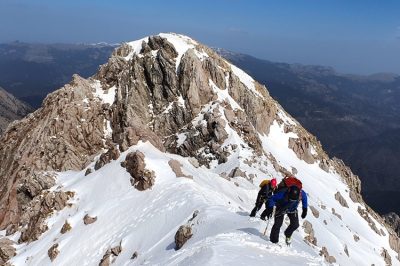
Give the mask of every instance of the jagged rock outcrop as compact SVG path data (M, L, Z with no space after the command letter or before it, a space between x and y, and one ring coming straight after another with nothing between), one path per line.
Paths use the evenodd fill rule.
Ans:
M20 221L20 226L23 228L19 240L20 243L25 242L31 242L38 239L42 233L44 233L48 228L45 222L46 218L55 211L61 211L67 204L67 200L74 196L72 192L55 191L53 192L47 192L43 195L40 195L36 197L31 201L29 203L23 211Z
M7 238L1 238L0 241L0 265L6 265L6 264L8 260L16 255L16 250L13 244L16 244L13 241Z
M131 175L131 184L137 189L141 191L151 188L154 184L155 180L155 176L154 171L151 171L145 168L146 165L144 160L145 156L141 151L137 151L127 154L125 161L121 165L126 168L127 172Z
M112 160L117 160L120 154L119 150L114 146L113 147L109 149L106 153L101 154L100 158L99 159L96 163L94 169L97 170L101 168L103 166L108 163Z
M375 223L371 217L370 217L369 213L366 209L362 209L359 205L357 210L361 217L365 219L370 227L375 232L379 235L381 235L381 233L378 229Z
M364 202L361 195L361 182L358 176L354 175L349 167L345 165L343 161L337 158L333 158L332 160L333 166L336 171L343 178L345 182L349 187L350 190L349 195L353 202L363 203Z
M9 124L14 121L22 118L32 111L32 108L26 104L22 102L6 91L0 87L0 137L6 129Z
M72 81L59 90L48 95L40 109L21 120L10 124L7 130L0 139L0 160L1 164L0 171L0 183L3 184L0 191L0 229L19 222L22 210L26 208L33 195L40 193L40 189L45 189L48 185L42 186L42 177L35 179L37 175L44 171L82 170L101 149L105 147L107 137L105 133L106 125L106 118L109 114L107 106L103 106L101 101L94 94L95 90L92 82L75 75ZM30 187L24 186L25 180L35 180ZM27 195L17 196L22 193Z
M295 153L298 157L299 159L303 160L308 163L311 164L315 162L313 155L311 152L311 147L310 142L306 141L306 139L304 138L289 138L289 148L291 148Z
M400 218L397 214L392 212L393 213L391 213L384 215L383 216L384 219L386 223L390 225L397 234L398 235L400 236Z

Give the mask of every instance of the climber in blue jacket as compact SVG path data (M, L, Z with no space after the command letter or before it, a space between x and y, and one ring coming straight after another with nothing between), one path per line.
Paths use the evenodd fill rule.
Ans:
M290 245L291 241L291 237L293 233L299 226L299 220L297 210L300 200L302 203L302 212L301 216L303 220L307 214L307 194L303 190L296 186L292 186L290 187L278 192L269 199L268 204L268 208L266 211L266 215L268 219L272 217L273 207L276 206L275 213L274 217L275 221L270 234L270 241L274 243L278 243L279 239L279 235L280 229L283 223L284 215L287 214L290 220L290 224L284 233L286 237L286 244Z

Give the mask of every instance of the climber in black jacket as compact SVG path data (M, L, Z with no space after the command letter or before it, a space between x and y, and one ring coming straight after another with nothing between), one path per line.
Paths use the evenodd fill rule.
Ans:
M263 180L259 186L260 187L260 191L258 193L257 199L255 205L255 206L251 212L250 217L255 217L256 214L261 208L264 203L267 204L268 199L272 196L277 186L277 182L275 178L274 178L270 180L267 179ZM265 220L265 219L264 211L261 215L261 219Z

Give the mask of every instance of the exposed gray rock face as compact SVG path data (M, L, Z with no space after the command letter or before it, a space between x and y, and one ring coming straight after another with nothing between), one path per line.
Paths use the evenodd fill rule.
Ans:
M73 81L57 91L48 95L44 102L43 107L20 121L11 123L7 130L0 139L0 182L2 186L0 193L0 228L5 228L11 224L17 225L21 217L21 211L25 210L33 196L39 194L41 189L45 189L52 185L45 176L35 178L44 171L82 170L100 150L104 148L107 141L105 135L106 119L108 115L107 106L103 106L100 100L94 96L92 82L74 75ZM25 184L28 180L29 185Z
M315 161L311 152L311 148L310 143L303 138L290 138L289 141L289 148L290 148L295 152L299 159L303 160L308 163L311 164L315 162Z
M0 87L0 136L4 132L9 124L14 121L22 118L32 111L32 108L26 104L20 101Z
M381 233L378 229L375 223L371 217L370 216L367 210L362 208L359 205L358 207L358 212L362 218L364 218L368 223L368 224L373 231L374 231L379 235L381 235Z
M398 235L400 236L400 217L395 213L390 213L383 216L383 217L386 223L390 225L397 234Z
M63 209L67 204L69 198L74 197L72 192L55 191L53 192L47 192L43 195L40 195L34 198L23 210L23 215L21 216L20 223L21 227L23 227L19 241L20 243L25 242L31 242L38 239L40 235L48 229L45 221L48 216L55 211L59 211Z
M361 182L358 176L354 175L349 167L346 166L343 161L337 158L333 158L332 163L335 169L338 173L344 180L349 187L350 191L349 194L351 199L355 202L363 203L364 202L361 195Z
M131 176L131 184L137 189L141 191L151 188L154 184L155 180L155 175L154 171L151 171L145 168L146 167L144 159L145 158L144 154L139 151L135 151L128 154L125 160L122 164L130 174Z

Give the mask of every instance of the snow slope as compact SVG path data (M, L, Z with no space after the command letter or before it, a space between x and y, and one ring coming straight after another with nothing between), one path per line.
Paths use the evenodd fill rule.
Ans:
M237 265L264 265L267 259L271 265L292 265L297 262L303 265L319 265L324 263L318 253L303 242L298 235L295 239L292 248L281 247L268 243L268 237L261 235L266 223L260 220L249 220L248 211L252 206L256 191L252 189L243 189L224 179L206 169L196 169L185 158L160 152L148 143L141 143L122 154L118 160L85 177L84 171L59 173L58 184L65 190L74 191L76 195L73 206L55 214L48 222L49 229L39 240L28 245L18 246L18 255L11 262L16 265L47 265L51 263L46 251L57 242L61 251L55 261L57 265L97 265L107 249L122 243L123 252L116 258L115 265L222 265L230 263ZM134 189L129 182L130 176L120 165L127 153L137 149L145 154L147 167L155 171L157 177L155 186L150 191L140 192ZM194 220L194 235L180 251L174 251L174 235L180 225L186 223L196 209L200 213ZM168 165L169 159L179 160L183 165L184 173L194 176L193 180L186 178L177 178ZM89 225L83 225L84 214L99 217L96 223ZM66 220L71 224L72 230L63 235L59 231ZM135 250L139 255L136 260L129 260Z
M121 245L122 251L114 260L114 265L329 265L320 253L323 246L335 259L337 265L386 265L381 254L384 248L391 256L393 265L400 265L395 252L389 247L389 231L371 217L382 234L378 235L358 213L358 208L365 209L363 205L353 202L349 196L349 188L332 168L327 173L319 167L319 162L310 165L299 159L288 146L289 138L298 138L294 132L285 133L285 126L298 124L282 110L278 110L281 123L274 121L267 135L259 134L265 154L272 156L262 156L251 166L245 162L254 158L254 150L226 123L228 137L221 146L229 148L232 143L239 148L232 150L226 163L211 162L210 168L202 167L196 168L187 158L159 151L148 142L140 142L126 151L116 160L85 176L87 168L93 169L96 160L79 172L70 171L57 173L57 183L52 189L76 192L74 198L70 200L71 206L53 214L47 221L48 229L37 241L16 245L18 255L11 259L12 265L98 265L108 249ZM317 242L316 247L303 241L306 234L302 226L304 221L300 220L300 228L294 233L292 247L280 246L269 242L269 234L273 221L269 225L267 236L262 235L267 223L257 218L249 219L248 215L254 204L258 190L258 184L265 178L275 177L279 179L284 178L273 166L272 157L286 169L298 169L296 176L303 181L304 189L309 194L309 202L320 214L314 216L310 209L305 220L311 222ZM131 185L129 173L121 165L128 153L137 150L145 154L146 168L155 172L155 184L150 190L138 191ZM218 87L210 79L209 84L217 94L218 100L203 106L203 111L192 121L202 124L204 112L212 112L215 108L221 114L221 118L227 121L220 103L227 100L235 110L242 107L226 91ZM181 59L188 49L195 49L197 42L185 36L173 34L161 34L176 48L178 55L175 62L177 70ZM192 224L193 236L180 250L175 250L174 236L180 225ZM264 97L255 89L254 80L238 68L231 66L233 72L253 95ZM109 105L114 102L116 88L111 88L105 94L98 83L94 83L96 97ZM171 158L182 163L182 171L193 178L177 177L168 164ZM254 176L253 180L244 177L226 178L220 177L237 167ZM130 60L135 53L139 56L142 41L149 41L148 37L130 43L133 52L124 59ZM60 252L52 264L46 252L57 242ZM89 225L84 225L83 218L86 214L97 217L97 221ZM338 191L350 206L344 208L335 198ZM64 234L59 233L66 220L73 228ZM186 135L182 133L178 135L178 145L184 142ZM200 60L209 56L203 51L197 51ZM281 242L288 222L284 222L281 232ZM105 128L105 135L111 135L110 128ZM133 252L137 252L137 257L132 259ZM18 233L11 237L17 241ZM199 215L191 219L197 210ZM229 87L228 78L225 85Z

